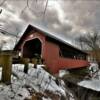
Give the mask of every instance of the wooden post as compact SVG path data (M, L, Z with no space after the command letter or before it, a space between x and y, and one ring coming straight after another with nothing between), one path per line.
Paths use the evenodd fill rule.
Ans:
M22 58L22 62L25 66L24 67L24 73L26 73L27 75L28 71L28 64L30 61L30 59L28 58Z
M7 84L11 83L11 77L12 63L12 53L8 52L1 52L0 55L0 64L2 67L2 81L5 83L9 83Z

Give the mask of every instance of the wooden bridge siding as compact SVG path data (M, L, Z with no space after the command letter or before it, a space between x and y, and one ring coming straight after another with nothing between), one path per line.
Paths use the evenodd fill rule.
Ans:
M49 68L51 72L56 73L61 69L67 68L68 69L74 68L85 67L89 64L86 63L88 62L84 60L72 59L66 57L66 58L61 57L59 54L60 49L58 44L51 42L53 41L48 41L46 40L46 36L44 34L37 32L34 33L33 31L33 33L24 38L23 43L21 45L21 51L23 55L23 47L25 43L26 42L33 39L37 38L41 41L42 45L41 57L44 59L44 64L46 64L48 68Z
M22 55L23 57L23 53L24 49L23 51L24 44L28 41L32 40L33 39L37 39L35 38L39 39L42 45L41 52L41 57L44 57L45 49L44 50L45 42L45 36L41 33L34 32L36 33L34 33L33 31L33 33L26 37L25 38L22 44L21 43L21 48L20 46Z
M89 65L88 61L84 60L75 59L65 58L59 58L58 65L60 70L61 69L65 69L78 68L89 66Z
M48 41L45 41L45 45L44 50L45 48L44 57L43 56L45 63L52 73L53 73L57 72L55 71L58 70L57 61L58 63L59 55L59 49L58 45L52 43Z

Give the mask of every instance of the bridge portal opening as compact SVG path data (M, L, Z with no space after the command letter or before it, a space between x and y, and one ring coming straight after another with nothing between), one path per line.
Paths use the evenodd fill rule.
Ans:
M23 57L26 58L33 58L37 56L37 55L40 56L41 56L42 45L41 41L37 38L35 39L33 39L26 42L23 47Z

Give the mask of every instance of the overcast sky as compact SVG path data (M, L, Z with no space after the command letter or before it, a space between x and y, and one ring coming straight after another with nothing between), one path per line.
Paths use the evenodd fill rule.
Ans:
M15 34L20 33L18 34L22 34L29 23L30 24L37 26L38 26L47 31L51 32L51 34L54 34L60 37L72 42L73 40L81 34L85 34L87 31L100 30L100 1L98 0L48 0L48 4L45 15L44 14L46 3L47 0L29 0L27 8L27 0L5 0L5 2L1 5L3 1L4 0L0 0L0 9L2 9L2 13L0 15L0 27L9 32ZM15 37L9 36L7 36L0 34L0 36L2 39L0 38L0 42L5 41L7 41L6 46L6 48L10 48L14 46ZM14 45L9 45L7 44L12 44L11 43Z

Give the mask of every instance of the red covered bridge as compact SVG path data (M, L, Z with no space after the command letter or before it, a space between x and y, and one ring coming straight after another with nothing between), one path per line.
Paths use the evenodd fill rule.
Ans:
M49 33L45 32L42 30L38 28L31 25L29 25L21 38L15 47L14 50L17 51L21 52L23 57L26 58L33 58L35 54L37 54L41 56L44 61L44 62L53 73L57 73L60 69L72 69L77 68L86 67L88 66L88 62L86 60L87 53L84 52L76 48L62 40Z

